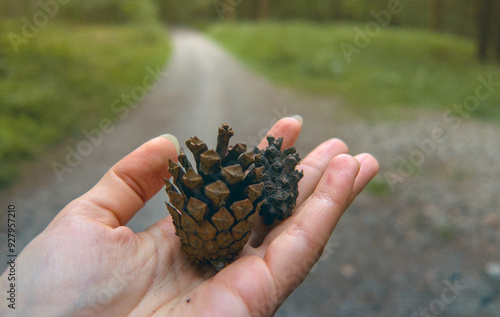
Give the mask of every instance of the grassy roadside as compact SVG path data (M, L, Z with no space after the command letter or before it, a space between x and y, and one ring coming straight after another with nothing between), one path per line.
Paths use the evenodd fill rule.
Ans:
M370 38L370 44L351 55L351 63L347 62L340 47L342 42L355 46L356 26L364 31L365 25L345 24L317 24L301 22L255 24L249 23L232 25L222 24L212 25L206 32L212 37L258 72L268 76L277 83L321 94L341 95L356 114L373 115L377 117L396 118L399 111L411 108L450 109L456 103L462 103L465 97L475 94L479 75L487 78L492 72L497 83L500 77L500 67L492 65L482 65L475 61L475 47L472 41L449 35L437 34L426 31L394 28L383 28L378 36ZM472 113L472 117L500 120L500 90L498 89Z
M164 29L160 26L151 26L75 25L52 21L27 43L19 45L19 52L15 53L7 37L8 32L21 33L22 25L14 21L2 20L0 24L0 95L0 187L10 184L15 178L24 162L34 158L66 137L77 135L82 129L95 127L101 117L116 118L118 114L113 112L110 104L123 93L130 93L133 87L141 85L148 66L155 69L164 65L168 57L169 45Z

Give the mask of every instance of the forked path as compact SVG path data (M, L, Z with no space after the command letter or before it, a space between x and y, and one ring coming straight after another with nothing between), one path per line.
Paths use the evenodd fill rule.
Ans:
M419 171L405 178L394 193L379 192L378 197L365 193L353 204L340 223L320 262L305 282L280 309L278 316L419 316L419 309L438 309L443 316L493 316L500 311L500 292L498 281L485 275L483 271L486 261L498 261L498 198L495 191L500 169L498 165L498 128L470 121L448 136L447 143L428 156ZM180 30L172 32L173 56L156 88L125 118L116 121L111 132L103 134L102 141L93 147L86 156L59 180L51 167L54 161L63 163L68 152L66 145L75 150L84 138L69 142L26 169L24 176L10 189L0 194L2 208L14 203L17 209L17 247L18 251L44 229L61 208L93 186L113 164L147 140L165 133L175 134L181 142L197 134L213 148L218 128L223 121L232 126L236 133L233 141L254 145L278 118L299 113L306 119L297 146L300 153L305 154L322 141L334 136L343 138L354 152L370 151L380 160L382 173L394 171L399 157L406 157L416 149L413 141L427 138L431 128L442 125L439 115L431 114L403 117L398 123L368 124L346 113L340 100L306 96L278 88L249 72L222 49L200 33ZM163 202L167 196L161 191L128 224L137 232L168 215ZM465 287L457 289L453 301L441 301L441 293L449 287L447 283L458 283ZM457 234L451 241L440 239L440 235L447 237L449 228ZM458 182L463 173L467 179ZM480 166L470 164L479 160Z

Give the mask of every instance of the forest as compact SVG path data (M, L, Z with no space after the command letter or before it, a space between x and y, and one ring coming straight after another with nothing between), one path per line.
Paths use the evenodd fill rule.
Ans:
M480 59L485 60L491 57L500 60L500 19L496 18L500 16L500 2L492 0L424 0L420 1L410 0L315 0L311 1L293 0L206 0L180 1L148 0L144 1L132 0L91 0L84 3L52 0L43 1L26 0L0 2L0 16L9 17L21 17L34 10L42 3L50 7L51 3L60 3L60 11L56 18L84 22L127 23L133 21L149 21L159 18L166 23L198 26L215 21L284 20L307 20L322 23L340 21L368 22L374 20L376 15L392 6L400 7L401 11L391 17L389 24L393 26L413 27L430 29L434 31L450 33L475 39L478 44L477 54Z

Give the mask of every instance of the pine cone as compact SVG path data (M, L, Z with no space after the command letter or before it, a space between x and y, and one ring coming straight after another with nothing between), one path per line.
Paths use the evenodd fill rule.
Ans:
M256 167L265 167L263 176L264 188L262 194L262 200L257 206L257 210L264 219L266 224L272 224L274 220L280 221L290 216L296 205L296 200L298 196L298 184L303 175L303 171L298 172L295 168L301 160L294 147L281 151L281 147L283 142L283 138L276 139L271 136L267 136L269 146L264 150L255 149L253 154L256 154Z
M231 261L241 250L248 240L257 215L255 207L259 200L265 184L261 182L265 166L255 167L255 160L259 157L259 153L247 152L247 145L240 143L228 148L229 140L234 134L227 124L223 124L218 133L217 146L215 150L209 150L206 144L195 136L185 143L193 154L196 164L197 173L182 150L178 158L179 165L170 160L168 169L173 177L174 184L165 179L166 189L170 202L166 203L184 250L190 259L199 262L209 262L219 268Z

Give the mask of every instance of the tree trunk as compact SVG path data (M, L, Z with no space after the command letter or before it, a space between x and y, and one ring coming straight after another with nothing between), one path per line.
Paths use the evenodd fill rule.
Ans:
M240 2L241 1L233 0L227 0L227 2L229 6L228 10L226 11L227 15L227 20L230 21L234 22L237 21L238 16L237 15L237 6Z
M491 32L490 24L490 16L492 12L492 0L478 0L479 9L478 20L478 59L482 61L487 60L488 47L488 43Z
M337 20L338 20L342 18L342 4L341 0L334 0L331 5L332 5L332 12L333 10L332 17Z
M495 34L496 40L496 59L500 64L500 18L497 17L500 17L500 2L497 2L496 5L496 11L493 13L496 18L497 16L496 25L496 36Z
M444 16L445 6L444 0L431 0L430 3L429 10L430 8L430 25L431 29L435 31L439 31L442 30L443 16ZM483 0L478 0L481 1Z
M258 19L261 20L268 20L269 18L269 1L267 0L258 0L257 4L258 8Z

